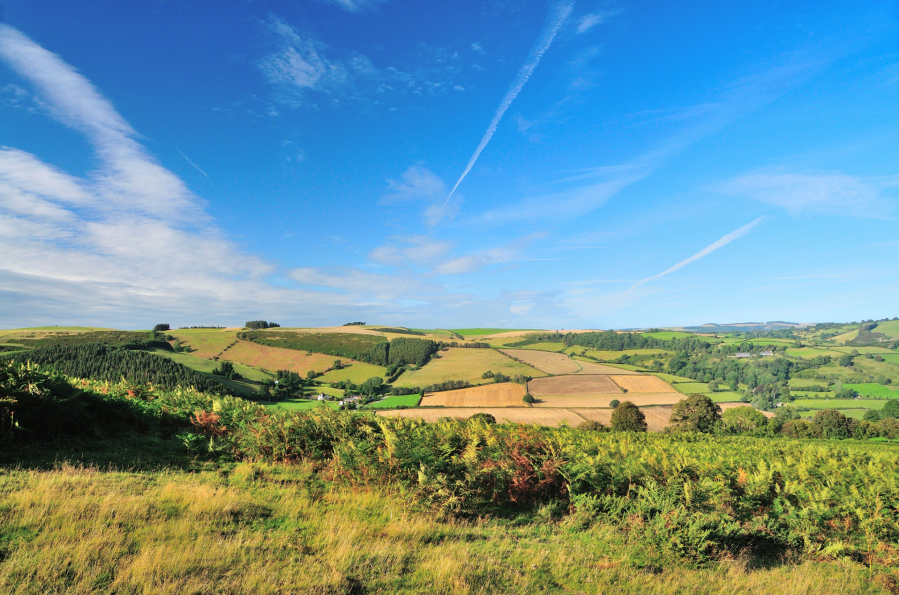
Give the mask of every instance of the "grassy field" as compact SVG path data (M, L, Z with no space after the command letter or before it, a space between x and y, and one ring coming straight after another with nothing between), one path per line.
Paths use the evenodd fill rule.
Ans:
M439 352L440 358L433 358L422 369L404 372L394 384L401 387L423 387L447 380L465 380L473 384L480 384L493 382L489 379L483 379L482 375L488 371L495 373L500 372L508 376L523 375L533 377L541 376L545 374L537 369L519 363L492 349L450 348L448 350Z
M259 370L240 364L234 364L235 370L245 378L238 380L231 380L211 374L212 370L219 366L218 362L197 357L192 354L178 353L160 349L152 349L147 352L172 360L194 370L207 374L213 379L229 388L238 394L245 396L253 396L261 387L261 382L269 378L269 375Z
M690 382L679 382L672 385L676 390L684 394L688 394L699 393L703 394L711 392L710 391L707 383L703 383L692 381Z
M229 345L235 342L237 331L224 329L186 329L168 331L168 333L177 338L183 346L190 347L192 355L202 358L210 359L218 355Z
M812 347L803 347L799 348L791 347L786 350L786 355L793 357L799 357L805 359L810 359L821 356L839 357L843 354L833 349L823 349Z
M654 359L666 360L675 354L674 353L658 349L630 349L632 350L614 351L608 351L586 350L585 356L594 357L600 360L609 361L617 359L623 355L634 356L647 356ZM567 354L580 355L585 349L581 347L575 346L566 350Z
M899 353L894 352L889 354L883 354L882 356L884 359L886 361L893 364L899 365Z
M893 338L899 339L899 320L893 320L879 323L873 332L877 333L881 333Z
M558 342L540 342L542 343L537 343L520 347L520 349L536 350L554 352L564 352L567 347L564 343Z
M836 408L837 409L870 409L879 410L886 404L886 400L880 399L797 399L791 404L798 407L804 407L815 410Z
M899 398L899 387L894 388L871 383L867 383L863 384L844 384L842 388L847 388L858 392L860 396L865 396L881 398Z
M330 383L348 380L356 384L361 384L370 378L375 377L381 377L383 380L386 369L382 367L360 362L355 362L349 366L340 370L332 370L326 373L317 379L322 382Z
M526 391L524 384L510 383L496 383L487 385L462 389L432 393L427 394L421 401L421 406L460 407L524 407L528 405L522 401Z
M832 338L831 340L837 343L844 343L856 339L858 336L858 329L843 333Z
M392 408L401 406L410 407L414 407L418 406L422 398L420 394L415 394L411 395L397 395L389 396L380 401L365 406L366 409L375 409Z
M173 471L158 475L66 467L57 471L15 470L0 478L0 507L17 511L15 530L9 533L0 567L0 586L6 593L144 593L209 595L215 593L270 595L282 593L426 593L442 594L578 592L587 584L599 592L673 594L761 593L788 592L794 595L872 594L881 592L873 573L860 564L810 561L752 569L738 559L697 570L682 568L644 572L644 549L601 522L577 532L558 522L514 522L502 519L455 519L411 506L405 498L386 490L321 489L307 469L243 463L223 473Z
M694 335L691 333L679 331L659 331L661 332L646 333L642 333L644 336L660 340L669 341L667 340L689 337Z

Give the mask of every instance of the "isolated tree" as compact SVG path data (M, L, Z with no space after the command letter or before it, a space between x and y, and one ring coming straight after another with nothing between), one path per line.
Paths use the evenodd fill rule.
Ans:
M469 418L469 421L477 421L488 424L497 424L496 419L493 415L486 413L477 413Z
M683 431L694 431L706 433L712 432L721 418L721 408L706 395L698 394L690 394L687 399L681 401L674 405L670 419L673 428Z
M523 398L523 402L526 403L530 404L536 402L536 400L533 396L529 394L525 394Z
M852 358L849 354L845 354L840 357L838 361L839 365L844 367L848 367L852 366Z
M611 421L613 430L618 431L641 432L647 432L648 426L644 414L636 405L629 401L626 401L619 404L612 413Z
M615 408L616 408L620 405L620 401L616 399L612 399L609 404L610 407L614 409Z
M767 419L761 412L750 406L730 408L724 411L721 417L723 426L726 431L732 433L755 433L767 427Z
M167 323L159 323L161 324L156 324L153 328L154 333L155 332L162 332L170 330L170 325Z
M717 380L713 379L708 382L708 387L711 393L712 392L717 392L719 389L719 385Z
M881 420L881 416L879 412L875 410L867 410L864 414L862 419L866 421L873 422L877 422Z

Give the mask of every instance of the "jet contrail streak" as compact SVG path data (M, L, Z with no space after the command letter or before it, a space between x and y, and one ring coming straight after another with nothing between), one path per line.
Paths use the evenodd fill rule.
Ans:
M638 287L648 282L665 276L709 254L735 240L745 235L755 226L762 221L765 217L763 216L724 236L718 240L692 256L674 265L668 269L656 275L638 281L627 291L632 291Z
M444 202L444 208L462 181L472 168L480 154L486 146L495 132L502 117L528 80L544 54L550 46L559 30L570 14L574 5L573 1L566 3L560 3L554 6L551 18L524 64L523 64L498 108L487 130L458 180Z

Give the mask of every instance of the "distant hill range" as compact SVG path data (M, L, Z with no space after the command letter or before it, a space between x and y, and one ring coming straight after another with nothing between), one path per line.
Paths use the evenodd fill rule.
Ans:
M721 324L715 323L709 323L698 326L680 327L677 329L697 333L722 333L735 332L762 331L788 329L799 329L814 325L811 323L800 323L781 321L771 321L767 322L750 322Z

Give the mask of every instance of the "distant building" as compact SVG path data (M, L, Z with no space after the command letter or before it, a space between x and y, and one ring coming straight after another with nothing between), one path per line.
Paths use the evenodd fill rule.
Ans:
M340 406L345 406L351 404L357 404L364 397L356 395L354 396L347 397L338 402Z
M739 358L747 358L751 357L751 353L745 352L738 352L732 357Z
M759 354L761 357L772 356L774 355L774 352L769 350L770 351L763 351Z

